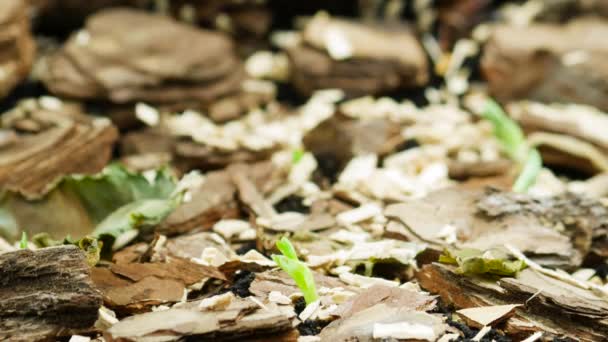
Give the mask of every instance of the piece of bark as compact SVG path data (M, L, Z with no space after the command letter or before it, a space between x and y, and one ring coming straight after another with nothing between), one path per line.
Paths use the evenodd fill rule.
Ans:
M25 1L19 0L5 0L0 3L0 52L0 93L0 99L4 98L17 84L27 77L33 62L35 53L35 44L30 29L30 25L27 5Z
M157 230L170 235L186 232L196 228L210 229L216 222L222 219L235 218L239 217L239 207L236 198L236 188L232 181L228 172L222 171L218 171L208 173L205 181L201 187L192 191L192 200L181 204L167 217Z
M233 151L221 151L211 147L191 141L179 141L175 143L174 151L176 158L176 162L190 169L215 170L222 168L234 163L250 163L259 162L263 160L267 160L277 149L273 148L257 151L253 151L245 149Z
M375 341L382 338L400 339L409 340L420 340L433 341L438 339L445 331L447 327L439 316L432 315L422 311L418 311L405 307L392 307L384 303L380 303L358 312L347 318L342 318L331 323L321 331L320 337L322 341ZM393 324L398 324L400 323L404 325L392 330L388 333L382 329Z
M510 317L514 314L516 308L521 305L511 304L509 305L502 305L479 307L458 310L456 313L467 322L468 325L473 326L477 328L481 328L485 326L494 326L502 322Z
M249 289L251 293L260 298L267 298L271 291L277 291L288 297L296 293L300 292L294 280L281 270L270 270L265 272L256 274L255 278L251 284ZM358 292L358 289L355 289L338 279L333 277L329 277L319 273L313 273L313 275L317 288L327 287L328 288L335 288L339 287L344 288L350 291Z
M248 299L234 298L226 308L221 310L202 310L187 304L182 308L173 308L168 310L146 313L129 317L112 326L104 335L110 341L136 341L140 342L164 340L175 340L188 337L198 341L223 340L229 340L241 338L249 338L266 336L270 339L280 341L279 337L292 330L291 321L286 315L276 311L259 309L255 306L251 307L254 302Z
M173 138L169 136L156 131L152 129L145 129L128 133L121 137L121 155L133 155L149 153L171 153L173 148L174 140Z
M210 172L201 186L192 190L192 200L183 203L174 210L156 230L161 233L171 235L182 233L198 228L209 229L219 220L239 217L242 209L237 198L240 190L233 178L234 170L241 170L237 173L243 172L240 177L244 179L249 186L255 186L255 191L264 195L273 189L281 179L277 174L277 170L270 161L246 165L236 164L225 170ZM271 210L267 206L265 210Z
M73 245L40 249L35 251L21 250L0 254L0 272L2 276L0 280L0 339L15 341L30 341L53 340L59 337L76 334L80 331L89 331L97 319L98 310L102 303L102 296L93 286L90 276L90 270L83 252Z
M226 280L225 276L214 267L200 265L181 258L173 257L166 262L140 263L135 262L112 264L108 267L97 267L93 269L92 275L95 285L103 292L104 304L120 313L132 313L148 311L151 306L177 302L183 299L185 287L210 279Z
M332 314L342 318L347 318L361 311L382 303L390 307L400 307L407 308L411 310L425 311L430 311L434 309L436 304L436 298L425 293L417 292L413 290L394 287L390 287L382 285L374 285L358 294L340 305Z
M331 18L326 15L316 15L306 26L303 31L304 44L288 49L287 53L292 66L291 71L292 81L298 92L306 96L319 89L336 88L344 90L348 97L379 94L398 89L415 87L423 85L428 81L427 62L422 48L412 33L403 27L386 27L378 25L368 25L342 19ZM331 45L338 42L330 42L327 37L331 35L336 36L348 46L349 54L338 59L330 56Z
M508 173L512 166L512 162L505 159L501 159L494 161L465 162L455 161L449 161L449 176L451 179L464 180L475 178L494 177L504 175Z
M168 17L125 8L101 10L88 18L84 29L73 35L61 49L50 58L43 80L51 92L68 97L108 101L119 104L143 101L159 104L168 104L192 101L208 105L222 97L240 92L245 73L241 62L235 54L232 40L219 33L195 28L176 21Z
M239 199L258 217L264 217L268 218L273 217L276 213L274 208L269 202L265 200L263 196L257 188L255 184L248 176L248 166L241 164L229 166L228 170L233 182L237 188Z
M516 309L515 317L510 318L504 323L503 330L509 335L518 340L525 338L535 331L543 331L546 337L566 337L582 341L602 341L608 333L608 301L588 290L584 290L560 280L548 277L530 269L523 270L514 278L505 278L497 279L463 275L455 273L455 267L439 264L424 265L416 275L421 287L430 292L439 294L445 302L459 308L467 308L483 306L517 304L526 304Z
M598 201L581 194L566 193L562 195L537 199L532 199L525 196L512 193L503 193L495 192L480 200L477 204L479 211L487 216L501 219L513 215L525 215L534 217L558 229L565 228L565 233L569 236L575 249L581 252L585 256L583 251L587 250L602 257L608 257L608 226L605 221L608 216L608 208ZM591 242L588 238L589 233L591 234Z
M320 124L304 136L303 142L306 149L316 155L330 155L334 157L340 165L336 166L341 169L351 160L353 156L367 154L371 153L381 155L385 155L389 153L401 142L400 138L401 134L399 126L385 119L355 120L351 120L338 116L334 116Z
M608 89L608 65L605 61L608 50L608 44L604 38L608 33L608 24L604 21L592 18L575 19L564 26L548 24L533 24L527 27L519 27L502 25L495 28L485 47L481 63L481 67L492 95L503 101L525 98L545 102L577 103L590 105L608 112L608 99L604 96Z
M487 0L440 0L437 4L437 16L439 36L439 42L442 48L448 51L452 49L455 42L460 39L469 37L474 27L489 17L493 13L490 10L491 1Z
M599 171L604 171L607 166L608 162L604 155L608 149L608 140L603 132L608 128L608 120L605 113L592 107L572 104L545 104L529 101L517 101L507 104L508 114L517 121L528 134L532 144L539 144L544 147L543 156L543 161L553 162L560 166L593 174ZM559 144L550 142L557 139L568 143L563 147ZM565 149L566 145L572 147Z
M118 139L118 133L114 126L106 118L96 118L82 114L79 110L62 104L57 108L45 108L42 101L28 100L2 116L2 126L18 133L15 141L0 150L0 185L1 189L18 193L29 199L38 199L45 195L61 177L70 174L88 174L100 171L110 160L113 144Z
M553 22L562 22L583 15L597 15L607 17L608 15L608 3L602 0L545 0L539 14L535 15L535 20Z
M440 250L450 245L448 237L452 237L456 246L485 250L501 246L507 241L536 261L546 266L572 269L580 265L591 249L592 238L601 242L606 231L602 222L607 210L598 202L571 194L539 199L523 194L517 194L492 190L482 191L478 189L449 188L432 193L422 199L390 205L385 209L385 215L397 221L387 226L387 235L429 243L432 247ZM537 241L544 241L540 245Z

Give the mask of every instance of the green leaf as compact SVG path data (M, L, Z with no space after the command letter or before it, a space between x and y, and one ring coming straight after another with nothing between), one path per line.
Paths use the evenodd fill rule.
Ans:
M277 247L281 252L283 255L291 259L298 260L297 254L294 247L293 246L289 240L284 236L280 239L280 240L276 242Z
M68 175L50 192L40 200L29 201L14 193L4 194L0 206L0 234L13 241L16 239L15 234L26 228L32 234L44 232L48 233L47 243L52 239L60 239L68 235L79 238L93 234L94 238L104 238L104 252L123 246L137 236L138 230L152 226L162 221L181 201L183 190L176 190L176 182L167 170L162 169L149 174L132 173L116 163L106 167L100 173L93 175Z
M509 157L516 161L521 161L525 155L526 145L525 137L523 132L517 123L507 116L500 106L494 100L488 100L484 109L482 116L493 124L494 134Z
M143 174L131 173L119 164L111 164L95 175L75 175L66 177L62 185L66 190L77 194L83 205L93 218L95 222L100 222L113 212L125 205L137 200L155 198L168 198L175 188L175 181L166 169L157 170L151 182Z
M24 230L22 233L22 236L20 242L20 249L27 249L28 247L28 239L27 234Z
M290 241L285 236L281 240L277 241L277 247L284 255L272 255L272 258L282 270L286 272L295 282L298 287L302 292L305 300L308 305L318 299L315 282L312 272L305 263L301 262L298 258L294 248Z
M78 246L81 250L85 252L86 259L89 266L93 267L99 262L102 249L103 249L103 242L95 238L87 236L73 243L74 245Z
M88 264L92 267L98 263L103 249L104 242L94 237L86 236L81 239L76 241L72 240L70 236L66 236L63 241L56 240L50 237L49 233L39 233L32 237L32 240L37 247L42 248L63 245L75 245L84 252Z
M146 199L133 202L122 207L113 212L100 223L98 225L94 231L94 236L109 235L114 236L117 240L112 248L117 249L122 247L130 241L126 240L119 239L133 230L145 228L153 226L159 223L172 212L177 204L172 198L168 199Z
M504 251L496 249L492 249L484 252L476 249L466 248L458 250L445 250L443 254L439 257L439 262L449 264L458 265L457 272L472 275L477 275L486 274L500 276L515 276L519 271L523 270L526 266L525 262L518 260L510 260L508 254Z
M535 149L531 149L524 164L521 172L515 182L513 186L513 191L518 192L524 193L535 183L536 179L542 168L542 159L540 153Z
M305 153L305 151L301 149L297 149L293 151L292 156L292 163L295 164L296 164L301 160Z
M44 248L53 246L57 246L62 244L62 241L56 240L51 237L48 233L37 233L39 234L35 234L32 238L32 242L39 248ZM65 241L69 239L70 238L66 237Z
M518 163L521 169L520 173L513 186L512 190L516 192L525 192L535 183L536 179L542 168L542 159L540 153L535 149L530 149L527 143L523 132L516 122L509 118L498 104L492 100L488 100L482 116L493 124L495 135L504 150L511 159Z

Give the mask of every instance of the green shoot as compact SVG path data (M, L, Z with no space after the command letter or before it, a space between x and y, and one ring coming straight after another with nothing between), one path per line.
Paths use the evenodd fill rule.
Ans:
M516 192L525 192L535 183L536 179L542 168L542 159L540 153L535 149L530 149L525 139L524 133L515 121L508 117L502 109L499 104L492 100L488 100L482 116L493 124L494 133L505 153L514 161L519 164L521 171L514 184L512 189Z
M275 243L283 255L272 255L272 258L282 270L286 272L296 283L296 284L302 292L306 303L310 304L318 299L314 278L312 272L305 263L301 262L298 258L295 249L289 240L285 236Z
M542 168L542 159L540 153L535 149L531 149L526 160L521 172L515 182L513 186L513 191L518 192L526 192L528 188L532 186L535 182L537 176L540 172Z
M22 233L21 241L20 239L20 246L19 244L20 249L28 249L28 239L27 234L24 230Z
M295 164L296 164L301 160L305 153L304 150L300 149L297 149L293 151L292 156L292 163Z

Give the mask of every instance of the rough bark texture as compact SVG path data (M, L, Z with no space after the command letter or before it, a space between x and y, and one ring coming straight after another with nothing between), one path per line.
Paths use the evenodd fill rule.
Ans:
M589 18L582 18L571 21L568 25L536 24L526 27L502 26L496 27L485 48L481 63L481 67L493 95L504 101L524 98L547 102L579 103L591 105L603 110L608 110L608 100L605 95L608 90L608 64L605 59L608 54L608 42L605 38L608 34L608 26L605 21Z
M63 105L58 108L49 109L36 100L26 100L19 106L2 116L2 127L14 135L14 139L4 142L0 151L0 188L21 194L28 199L35 199L43 197L62 176L75 173L94 173L100 171L111 159L112 146L118 137L118 132L109 120L83 115L80 110Z
M608 305L604 299L592 293L559 280L548 277L530 269L523 270L516 278L503 278L499 280L488 278L460 275L455 272L453 267L440 264L432 264L424 266L416 276L422 287L430 292L439 294L445 302L459 308L511 304L526 304L516 310L515 316L506 321L503 328L510 335L520 340L528 336L535 331L544 331L546 336L563 336L582 341L604 341L608 333Z
M68 336L79 331L85 331L92 327L97 318L98 310L102 303L101 294L94 288L90 278L90 271L83 253L76 246L62 246L35 250L21 250L0 255L0 327L0 341L5 339L19 341L54 340L58 336Z
M203 103L209 103L223 96L239 93L245 74L242 64L235 53L232 40L217 32L196 29L167 17L124 8L102 10L89 17L83 30L73 35L63 47L49 60L48 69L44 76L45 83L51 92L64 96L85 99L109 100L114 103L128 103L134 101L143 101L161 104L168 104L193 101Z
M303 37L305 43L289 50L288 54L292 64L292 80L296 89L304 95L309 95L317 89L338 88L344 90L347 96L352 97L382 93L397 89L420 86L428 81L427 63L422 48L412 33L403 28L391 28L366 25L339 19L329 19L318 15L304 28ZM352 49L352 57L338 60L331 57L326 50L331 43L326 37L337 29Z
M0 2L0 99L9 93L13 87L25 78L28 74L33 61L35 50L34 42L30 32L30 28L29 19L25 2L20 0L4 0Z
M543 266L570 269L578 267L591 250L600 255L606 252L602 246L606 239L605 219L608 211L598 201L571 194L537 199L525 194L518 194L490 189L483 191L453 187L434 192L422 199L389 205L384 214L395 220L387 227L387 235L406 239L412 241L424 241L439 250L449 246L441 237L440 231L447 225L454 226L458 239L457 246L485 250L501 246L507 241Z

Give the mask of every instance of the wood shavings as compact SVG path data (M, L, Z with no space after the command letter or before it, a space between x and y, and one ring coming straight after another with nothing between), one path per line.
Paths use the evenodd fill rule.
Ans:
M473 337L472 341L478 342L479 341L491 330L491 327L487 326L485 326Z
M539 331L531 335L527 338L521 341L524 342L534 342L538 340L543 336L543 332Z
M138 119L144 123L149 126L157 126L160 120L160 116L159 112L155 108L144 103L136 103L135 110L135 114Z
M305 321L313 316L317 310L319 310L321 305L321 301L317 300L307 305L305 309L302 311L298 317L301 321Z
M284 305L288 305L292 304L292 302L290 298L284 295L277 291L271 291L268 296L268 300L275 303Z
M223 238L230 240L233 236L237 236L251 228L250 224L248 222L240 220L221 220L215 223L213 227L213 231L220 234Z
M390 281L385 279L372 277L368 277L351 273L349 272L339 273L339 278L347 284L357 286L363 288L369 288L376 285L382 285L392 287L396 287L400 284L395 281Z
M468 322L473 323L475 327L493 326L509 318L513 314L515 309L522 305L502 305L498 306L480 307L458 310L456 313L460 316L465 318Z
M235 296L232 292L227 292L227 293L203 299L199 304L198 308L203 310L207 310L218 311L223 310L230 305Z
M388 338L407 339L411 339L431 341L435 341L438 337L432 326L421 324L406 322L400 322L396 323L387 323L389 324L377 323L373 325L373 338Z
M358 223L363 221L368 220L382 213L382 208L377 204L373 203L369 203L349 211L341 212L336 218L338 223L346 226L351 224Z

